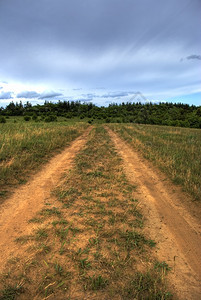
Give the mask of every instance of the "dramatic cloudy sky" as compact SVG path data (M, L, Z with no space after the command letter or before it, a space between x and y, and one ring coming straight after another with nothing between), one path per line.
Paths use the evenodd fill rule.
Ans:
M0 0L0 105L4 106L11 101L30 101L34 103L42 103L46 100L55 101L59 99L72 100L91 101L99 105L106 105L111 102L136 101L135 92L141 92L148 101L170 101L201 105L201 0L58 0Z

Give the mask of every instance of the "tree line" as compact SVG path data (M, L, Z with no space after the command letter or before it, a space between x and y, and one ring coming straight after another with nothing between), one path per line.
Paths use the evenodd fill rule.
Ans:
M185 127L197 128L201 128L201 106L197 106L179 103L164 103L162 102L158 104L148 103L143 104L139 102L137 103L126 103L116 104L118 103L111 104L107 107L102 106L100 107L91 103L82 103L78 101L59 101L56 103L45 101L44 104L33 105L29 102L22 104L22 102L12 102L5 107L6 108L0 107L0 123L6 122L6 118L13 116L23 116L26 122L30 120L51 122L52 121L56 121L59 116L69 119L76 117L83 119L87 119L89 123L97 122L116 123L133 123L146 124L161 125Z

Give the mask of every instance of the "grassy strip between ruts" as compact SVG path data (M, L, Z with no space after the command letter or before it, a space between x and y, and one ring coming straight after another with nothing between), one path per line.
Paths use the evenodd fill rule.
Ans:
M168 299L172 296L166 289L165 276L170 267L164 262L159 262L155 260L151 250L156 244L143 234L144 219L138 208L138 202L135 198L135 187L128 182L123 172L120 158L116 152L104 127L96 127L90 134L89 139L84 149L77 156L74 168L68 173L64 175L60 184L53 192L55 199L44 207L27 226L33 226L33 233L28 236L20 236L16 242L17 247L22 246L26 253L21 257L14 257L8 263L2 278L2 295L0 299L15 299L15 295L19 295L19 299ZM26 260L22 257L27 256Z
M15 186L20 183L24 183L30 173L31 172L52 156L55 151L61 149L66 146L77 137L86 129L88 125L84 123L78 123L73 125L65 122L43 123L34 123L36 122L28 123L22 122L20 123L12 123L0 124L0 198L3 198L7 196L12 186Z
M147 125L129 124L117 125L109 125L111 129L120 134L122 138L130 143L132 147L141 151L145 157L151 160L167 174L172 179L174 183L182 185L185 191L192 195L194 200L201 200L201 187L200 183L201 173L201 129L196 129L178 128L172 127Z

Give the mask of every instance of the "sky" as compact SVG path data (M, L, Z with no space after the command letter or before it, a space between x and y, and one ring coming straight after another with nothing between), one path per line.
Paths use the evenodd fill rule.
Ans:
M150 101L157 103L165 101L201 105L201 0L59 0L0 0L0 106L5 106L12 101L30 102L34 104L43 103L45 100L55 102L59 100L78 100L82 102L92 102L98 105L107 105L111 103L131 102L139 101L143 102Z

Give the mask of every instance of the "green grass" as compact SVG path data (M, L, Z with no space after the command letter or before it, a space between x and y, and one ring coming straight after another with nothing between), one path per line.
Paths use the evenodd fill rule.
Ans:
M12 187L22 183L25 183L28 175L36 169L40 167L42 163L46 162L53 154L66 146L85 131L88 125L83 123L76 123L61 122L47 123L41 122L37 123L33 122L23 122L20 118L20 121L16 123L10 121L5 124L0 124L0 198L7 198Z
M180 128L161 126L129 124L116 125L109 125L111 129L118 133L124 139L134 148L139 150L146 158L151 160L167 174L171 178L174 183L182 186L184 190L191 194L194 200L201 200L201 180L200 182L201 174L201 129L196 129Z
M55 299L70 299L72 295L76 299L90 298L101 299L166 299L171 298L166 287L165 277L168 266L163 262L156 262L153 248L155 244L143 231L145 223L136 198L136 186L129 183L123 172L122 162L115 150L109 136L102 126L97 126L89 135L89 139L84 148L76 157L74 168L63 176L60 185L52 192L59 200L42 209L32 220L35 227L39 219L41 223L39 228L33 229L33 233L29 236L19 237L18 241L23 243L23 247L26 251L20 261L12 259L12 264L8 262L6 268L11 276L2 278L2 293L6 286L15 286L20 280L24 279L24 298L34 298L37 294L38 300L50 296Z
M23 293L23 287L21 285L11 286L10 285L6 287L2 290L2 295L0 296L0 300L15 300L16 298L16 296L18 296Z
M144 273L138 272L133 276L131 278L128 283L128 285L124 288L122 292L123 296L122 299L148 299L152 300L161 299L165 300L166 299L170 299L173 295L169 292L165 292L162 290L158 289L158 286L163 285L163 281L162 279L163 277L157 273L156 273L154 269L152 269L147 272ZM143 298L140 296L143 295Z

